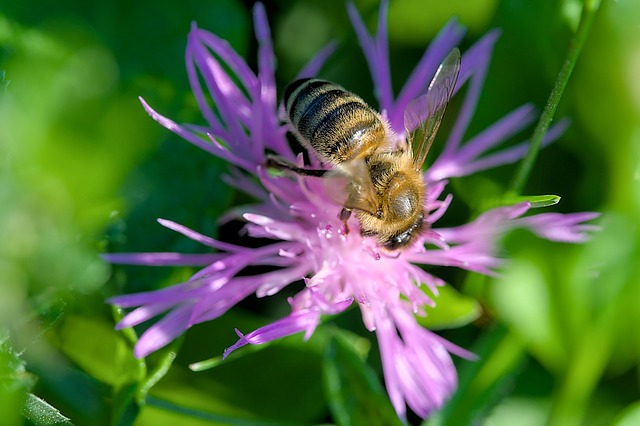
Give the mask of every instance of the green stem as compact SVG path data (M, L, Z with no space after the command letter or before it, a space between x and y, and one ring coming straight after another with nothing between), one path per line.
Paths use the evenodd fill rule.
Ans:
M541 148L542 142L549 128L562 95L571 75L591 27L600 4L600 0L585 0L579 24L576 32L570 42L569 48L565 59L544 109L533 133L527 154L523 161L521 162L511 183L509 190L510 194L520 194L522 191L530 174L538 154Z
M177 351L167 351L162 358L155 371L141 382L136 396L137 402L140 406L144 405L146 399L149 391L158 381L167 374L177 355Z

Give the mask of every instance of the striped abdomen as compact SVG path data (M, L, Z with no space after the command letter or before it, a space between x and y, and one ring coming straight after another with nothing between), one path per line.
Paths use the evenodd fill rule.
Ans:
M302 79L294 82L287 87L284 94L284 103L288 119L293 127L298 138L317 153L322 161L335 164L350 160L369 156L384 143L386 135L386 129L379 114L367 105L361 98L330 82L316 79Z

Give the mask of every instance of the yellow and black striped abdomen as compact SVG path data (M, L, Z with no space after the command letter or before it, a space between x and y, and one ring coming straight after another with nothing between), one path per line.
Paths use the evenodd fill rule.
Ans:
M301 79L290 84L285 91L284 102L287 116L301 142L313 149L323 161L335 164L354 159L369 156L384 143L386 135L386 129L379 114L367 105L361 98L330 82L316 79Z

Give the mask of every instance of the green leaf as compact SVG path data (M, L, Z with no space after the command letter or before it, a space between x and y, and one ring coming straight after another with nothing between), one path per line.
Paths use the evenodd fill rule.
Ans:
M108 384L117 385L137 381L139 377L139 363L133 356L130 349L118 332L114 330L110 323L84 316L67 315L59 333L60 345L63 352L93 377Z
M69 425L72 425L69 419L63 415L55 408L40 398L30 393L27 398L23 413L25 417L37 426Z
M221 421L213 424L237 424L270 421L274 424L309 424L326 415L326 402L322 392L321 353L323 327L319 328L309 341L304 341L302 333L280 339L268 345L248 345L238 350L236 356L230 357L208 370L195 372L187 368L204 353L220 353L238 338L233 331L234 326L245 332L264 325L267 320L238 310L232 310L226 314L224 320L207 322L191 328L186 335L178 357L166 375L150 390L138 419L157 419L159 415L155 401L161 400L178 410L173 418L191 416L191 411L199 418L237 419L236 423ZM153 420L136 420L142 424L155 424ZM148 357L149 365L153 359ZM295 394L295 403L291 402ZM252 349L263 347L257 351Z
M137 417L140 411L140 406L137 401L138 391L138 387L137 383L129 383L119 388L115 395L114 401L113 403L112 424L116 426L127 426L132 425L134 421Z
M458 180L454 180L453 184L457 194L474 210L479 213L498 207L514 205L524 202L529 202L532 208L539 208L552 206L556 204L560 201L561 197L553 194L539 195L521 195L511 192L504 194L500 186L495 182L483 176L473 176Z
M495 198L487 198L482 205L483 209L481 210L487 210L498 207L509 206L525 202L529 202L531 208L542 208L552 206L558 204L562 197L553 194L543 195L522 195L508 194L503 196Z
M612 424L612 426L632 426L640 424L640 402L636 402L636 403L629 405L618 417Z
M482 308L476 299L459 293L456 289L449 285L438 288L439 293L436 299L436 308L427 307L427 317L417 317L418 322L424 327L431 329L443 329L458 328L468 324L480 317L482 313Z
M478 355L478 360L474 362L465 362L460 369L458 390L437 415L430 418L423 424L430 426L453 426L475 424L483 424L482 419L496 402L507 392L511 389L510 382L520 366L525 355L522 343L503 327L496 327L485 332L479 340L477 345L473 348L473 352Z
M182 426L203 426L215 424L215 425L242 426L300 426L296 423L293 423L260 419L249 419L238 416L233 416L214 413L207 411L195 409L184 405L178 405L168 401L152 397L149 397L147 406L141 418L140 424L178 424Z
M566 367L567 353L558 325L552 312L554 305L548 301L552 296L548 278L540 268L540 263L524 256L512 259L509 269L504 274L503 279L490 287L491 296L490 300L499 318L524 341L529 350L534 354L543 365L553 371L561 371ZM533 237L529 237L533 244Z
M0 417L2 424L11 425L20 425L24 422L18 408L23 406L28 393L33 387L35 383L35 377L26 371L24 362L6 340L0 343Z
M402 424L391 404L385 391L372 369L361 359L359 354L347 340L340 334L336 333L334 338L330 340L325 353L323 375L325 391L334 418L338 425L398 425Z
M550 409L550 403L549 398L539 398L517 396L515 397L507 397L494 408L490 412L482 423L493 426L510 426L514 425L514 419L518 419L518 426L535 426L548 424L546 421L548 417Z
M517 204L523 202L528 202L531 204L531 208L539 208L552 206L559 203L561 198L560 196L549 194L551 195L535 195L513 196L508 196L504 198L504 205L510 205Z

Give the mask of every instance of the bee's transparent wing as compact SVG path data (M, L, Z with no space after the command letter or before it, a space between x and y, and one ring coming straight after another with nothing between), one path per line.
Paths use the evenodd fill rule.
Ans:
M404 119L405 128L409 131L415 131L410 138L414 164L417 170L421 169L438 129L448 103L453 93L460 70L460 51L455 47L443 61L438 68L429 86L427 94L419 97L411 101L405 110Z
M378 206L376 193L367 168L365 161L360 159L338 164L334 169L328 172L324 179L325 187L326 192L332 200L348 209L365 211L372 215L376 213Z

